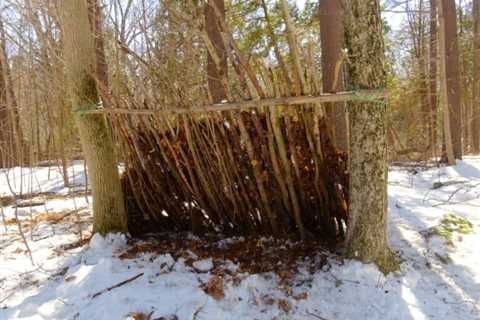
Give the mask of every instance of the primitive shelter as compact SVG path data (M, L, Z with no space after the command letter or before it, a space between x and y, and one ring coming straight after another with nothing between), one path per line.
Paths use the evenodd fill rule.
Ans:
M246 56L240 49L226 23L219 25L228 56L228 70L216 82L216 86L222 89L225 100L212 105L211 82L206 75L204 58L208 53L210 64L218 60L218 51L212 46L198 17L186 17L186 12L173 12L174 22L190 41L169 37L164 38L161 55L154 56L155 68L126 47L122 48L131 70L116 70L118 74L129 72L128 76L115 78L117 85L125 93L114 96L101 88L103 98L109 108L94 111L108 114L127 166L122 179L129 216L129 229L134 234L167 231L192 231L196 233L247 234L259 234L279 236L321 237L334 240L343 234L348 223L348 187L347 154L335 149L330 135L332 131L324 104L333 102L344 103L348 100L381 99L385 97L384 91L362 91L331 94L322 94L319 69L313 55L313 48L309 46L302 57L294 41L289 41L290 51L298 53L291 60L272 67L268 62ZM339 61L337 71L343 72Z

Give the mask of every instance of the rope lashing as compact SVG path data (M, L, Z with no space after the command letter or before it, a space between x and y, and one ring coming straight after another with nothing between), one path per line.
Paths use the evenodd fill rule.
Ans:
M89 103L91 104L79 105L72 108L72 112L77 116L83 117L84 116L96 110L102 110L102 104L100 103Z

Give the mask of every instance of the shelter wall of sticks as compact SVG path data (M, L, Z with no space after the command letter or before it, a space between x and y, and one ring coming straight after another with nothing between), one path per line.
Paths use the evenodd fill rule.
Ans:
M303 237L313 234L332 239L342 235L348 222L348 187L347 154L334 148L331 137L332 129L326 119L325 103L344 103L348 100L362 99L365 95L381 98L385 95L380 91L322 94L320 76L312 47L301 48L296 41L294 28L287 13L285 19L289 56L284 58L278 49L274 64L271 57L247 56L236 41L227 19L217 19L223 15L215 5L206 9L215 11L215 24L222 48L212 42L212 26L206 25L204 11L189 1L182 4L165 1L165 17L176 33L161 33L162 51L144 44L151 54L148 61L122 43L120 60L129 68L111 70L113 94L100 86L105 108L87 112L107 114L120 150L127 164L122 180L129 214L129 228L133 234L163 231L193 231L197 233L212 232L226 234L262 234L280 236L299 234ZM272 46L279 46L272 32L269 40ZM205 71L213 65L214 73Z

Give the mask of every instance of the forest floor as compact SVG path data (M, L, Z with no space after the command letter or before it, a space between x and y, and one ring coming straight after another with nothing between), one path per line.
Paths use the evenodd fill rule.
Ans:
M389 175L389 231L390 245L401 257L401 271L385 276L374 266L347 260L321 250L314 250L315 246L263 238L255 239L234 238L206 243L192 236L176 239L140 241L128 239L125 235L91 236L91 198L85 195L83 164L75 163L70 169L72 188L65 190L58 168L48 166L0 171L0 190L3 217L0 222L0 319L85 319L90 320L113 319L213 320L220 319L318 319L325 320L348 319L480 319L480 158L470 157L450 168L391 167ZM17 209L11 197L12 192L20 194L36 194L17 202ZM300 259L297 255L287 257L286 252L306 252L306 257ZM26 239L21 237L20 226Z

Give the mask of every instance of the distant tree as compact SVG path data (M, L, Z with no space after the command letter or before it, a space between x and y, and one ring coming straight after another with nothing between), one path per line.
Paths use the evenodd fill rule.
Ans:
M457 23L457 14L455 1L451 0L442 0L442 10L444 18L444 28L445 40L444 44L445 48L445 74L447 85L447 104L449 113L453 151L455 159L462 159L462 111L460 97L459 55L458 50Z
M480 153L480 0L473 0L474 31L474 52L473 93L473 112L472 133L473 153Z
M439 26L438 39L438 52L440 71L439 76L441 100L443 109L442 111L443 115L443 148L445 152L446 161L450 165L454 165L455 161L454 144L453 140L451 115L452 111L452 107L451 103L452 99L452 94L451 90L452 81L448 81L448 73L447 69L448 63L447 47L446 22L445 9L443 0L438 0L437 6Z
M21 129L17 102L13 88L11 73L6 48L6 37L2 19L0 15L0 167L22 164L26 158L25 151L25 145L22 128Z
M433 149L433 155L436 155L437 133L437 115L436 117L437 109L437 66L438 62L437 55L438 50L437 49L438 44L437 29L437 0L430 0L430 27L429 34L430 32L429 55L429 94L430 116L430 133L431 145Z

